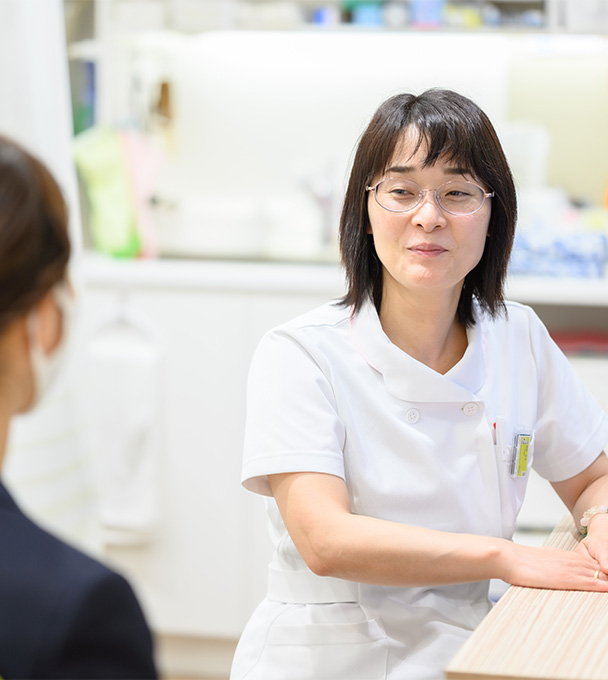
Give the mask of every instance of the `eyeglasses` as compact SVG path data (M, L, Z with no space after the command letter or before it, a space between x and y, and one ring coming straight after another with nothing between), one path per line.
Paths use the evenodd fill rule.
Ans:
M414 209L422 202L426 192L432 192L439 207L448 213L459 216L474 214L482 208L486 199L494 197L495 192L485 192L480 186L465 180L448 181L436 189L422 189L416 182L407 179L391 178L385 178L374 185L366 187L366 191L374 191L376 201L383 208L392 212L406 212Z

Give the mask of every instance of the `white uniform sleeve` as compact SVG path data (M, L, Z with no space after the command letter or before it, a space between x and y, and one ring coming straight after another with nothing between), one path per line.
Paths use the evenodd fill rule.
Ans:
M538 418L536 424L533 466L541 476L555 483L572 477L586 469L597 457L608 442L608 418L606 414L584 385L566 357L552 339L543 324L531 312L531 342L537 364L540 383L538 395Z
M247 407L242 484L248 490L268 496L273 495L266 475L290 472L321 472L344 478L343 448L345 437L344 428L337 414L332 387L326 376L312 356L292 337L279 331L272 331L263 338L255 353L249 373L247 396Z

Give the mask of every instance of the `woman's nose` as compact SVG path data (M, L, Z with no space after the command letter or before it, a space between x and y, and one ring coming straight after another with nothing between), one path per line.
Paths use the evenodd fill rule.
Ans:
M423 195L421 200L414 210L415 213L413 217L415 223L426 231L430 232L439 227L445 226L446 222L445 212L439 206L435 192L431 189L423 190Z

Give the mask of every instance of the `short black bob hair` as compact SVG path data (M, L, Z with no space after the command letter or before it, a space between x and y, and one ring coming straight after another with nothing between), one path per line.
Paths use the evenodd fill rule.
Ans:
M340 251L347 278L347 292L341 303L352 306L355 313L369 297L379 311L382 295L382 266L376 253L372 235L368 233L369 222L367 185L386 172L396 147L406 129L418 134L417 148L426 147L425 166L431 166L439 159L456 163L496 194L492 201L487 243L480 262L465 278L457 312L458 321L467 327L474 324L473 297L493 316L504 309L504 283L513 242L517 213L516 192L511 171L496 133L486 114L470 99L451 90L431 89L419 95L402 94L391 97L378 108L360 139L355 155L341 215L339 237Z

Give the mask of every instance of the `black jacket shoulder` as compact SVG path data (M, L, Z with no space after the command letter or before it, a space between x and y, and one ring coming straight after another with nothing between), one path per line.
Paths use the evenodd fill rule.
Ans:
M120 575L39 527L21 512L4 486L0 482L0 544L2 548L0 568L0 676L6 680L10 678L131 678L156 678L151 635L138 602L128 582Z

